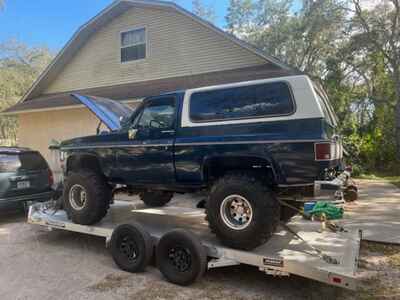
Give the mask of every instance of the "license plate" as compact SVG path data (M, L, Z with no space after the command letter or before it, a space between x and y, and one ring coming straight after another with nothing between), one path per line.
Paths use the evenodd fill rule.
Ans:
M25 189L30 187L30 182L28 181L19 181L21 182L17 182L17 188L20 189Z

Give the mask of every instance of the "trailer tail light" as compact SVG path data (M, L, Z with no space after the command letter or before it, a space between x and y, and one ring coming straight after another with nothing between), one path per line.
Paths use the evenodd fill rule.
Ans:
M327 142L323 142L325 143L315 143L315 160L318 161L325 160L329 160L333 159L333 153L334 147L331 146L334 144Z
M332 279L333 283L340 284L342 283L342 279L339 277L332 277Z

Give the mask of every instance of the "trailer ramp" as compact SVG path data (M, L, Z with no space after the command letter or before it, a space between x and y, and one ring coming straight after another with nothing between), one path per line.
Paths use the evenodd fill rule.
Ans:
M357 283L356 274L361 237L359 232L337 232L321 231L321 224L296 217L288 224L290 231L280 226L271 239L263 245L251 251L237 250L223 246L209 230L205 218L204 210L190 208L171 206L160 208L146 208L123 201L117 201L111 207L108 214L100 223L90 226L75 224L68 219L64 211L54 211L45 203L34 204L29 208L28 223L44 226L51 230L58 229L104 237L109 241L114 230L118 225L128 223L132 221L139 222L150 234L156 242L165 233L173 229L180 228L188 229L197 235L207 250L207 255L211 258L208 264L208 269L243 264L254 266L267 274L278 276L296 275L333 285L349 289L356 289ZM313 249L317 248L327 256L335 260L336 264L327 262ZM297 237L291 231L295 232L301 239Z

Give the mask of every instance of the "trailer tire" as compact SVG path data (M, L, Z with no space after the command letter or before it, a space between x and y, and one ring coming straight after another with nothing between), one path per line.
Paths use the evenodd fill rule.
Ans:
M268 240L276 229L280 219L280 205L267 185L262 183L250 174L229 174L219 179L212 187L206 207L206 213L211 231L214 232L224 245L237 249L250 250L260 246Z
M119 268L125 271L133 273L144 271L147 265L149 265L153 255L153 246L150 234L140 225L136 223L131 223L129 224L123 224L118 226L113 232L110 245L112 257Z
M170 192L156 191L148 191L144 192L141 192L139 195L140 199L144 202L146 206L151 207L161 207L167 204L172 199L173 195L174 194Z
M191 284L201 277L205 272L207 265L207 255L204 247L195 235L183 229L177 229L164 234L161 238L156 248L156 259L158 267L162 274L170 282L179 285L186 286Z
M88 170L82 170L78 172L71 172L68 176L65 182L65 187L63 192L64 206L68 216L74 223L85 225L91 225L96 223L103 219L107 213L112 196L112 192L107 183L100 175Z

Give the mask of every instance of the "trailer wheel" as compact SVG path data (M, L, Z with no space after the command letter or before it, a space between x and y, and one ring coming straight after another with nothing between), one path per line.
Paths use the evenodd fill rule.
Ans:
M88 170L82 170L78 172L71 172L67 177L63 193L64 203L64 207L70 219L75 223L86 225L91 225L100 221L107 213L112 196L111 190L104 179L100 175Z
M194 282L204 274L207 264L207 258L205 249L195 235L183 229L177 229L164 234L161 238L156 248L156 256L157 264L161 272L168 281L175 284L186 286Z
M238 249L250 250L266 242L272 235L279 223L280 217L280 207L279 203L267 186L250 175L242 174L232 174L223 177L216 182L212 188L210 194L206 207L207 220L211 229L226 246L232 247Z
M137 272L142 272L150 262L153 254L153 245L149 233L138 224L134 223L124 224L118 226L113 232L111 239L111 253L114 260L118 267L125 271L134 273Z
M147 191L139 194L140 199L144 202L146 206L153 207L161 207L167 204L172 199L173 195L174 194L170 192L156 191Z

